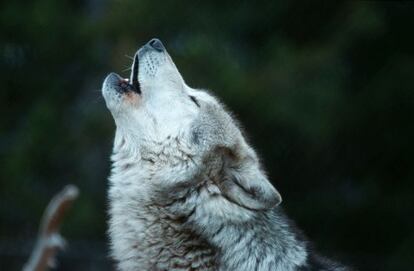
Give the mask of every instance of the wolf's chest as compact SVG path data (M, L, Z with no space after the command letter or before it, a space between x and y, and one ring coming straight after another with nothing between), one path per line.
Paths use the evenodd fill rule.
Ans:
M111 208L110 215L110 235L112 242L112 251L115 258L120 264L126 266L126 270L213 270L217 270L217 250L209 244L201 237L195 233L183 227L181 221L164 217L161 212L157 214L154 208L149 209L143 206L135 209L135 214L121 212L125 207L118 206L119 203L112 203L115 208ZM128 261L132 268L127 268L129 266Z
M149 245L158 252L153 258L155 270L216 270L216 250L204 240L194 233L187 231L183 231L177 230L173 224L160 222L160 224L151 229L152 228L147 229L151 232L155 229L154 233L149 236L152 240L147 240L153 243ZM158 238L153 238L155 232L158 232L159 234Z

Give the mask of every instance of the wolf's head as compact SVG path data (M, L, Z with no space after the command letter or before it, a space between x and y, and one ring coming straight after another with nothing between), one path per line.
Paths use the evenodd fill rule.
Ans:
M236 204L244 208L255 210L261 210L270 208L280 203L281 199L280 195L270 183L260 167L257 156L251 147L247 144L235 122L216 99L206 92L188 87L160 40L154 38L137 51L135 55L130 78L125 80L115 73L109 74L103 84L102 92L107 106L114 117L117 129L115 144L124 145L142 156L159 146L163 146L159 157L164 159L180 157L184 151L187 157L183 163L196 163L198 170L195 174L204 174L209 176L213 183L218 189L212 190L215 197L220 198L230 204ZM184 174L187 167L183 166L176 174ZM158 157L152 157L152 162L157 163Z

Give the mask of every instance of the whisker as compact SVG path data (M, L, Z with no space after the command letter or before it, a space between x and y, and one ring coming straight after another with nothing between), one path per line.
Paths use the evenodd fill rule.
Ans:
M122 72L130 71L131 69L131 67L128 67L124 69L123 68Z
M88 98L91 102L92 103L99 103L103 100L104 100L103 96L100 94L98 95L94 95L94 97L90 97ZM94 89L94 91L93 89L94 94L98 92L101 92L101 90Z
M96 103L94 104L99 103L103 100L104 100L102 96L97 96L99 97L94 97L96 98L92 100L92 103Z
M124 56L132 60L135 58L130 56L126 54Z

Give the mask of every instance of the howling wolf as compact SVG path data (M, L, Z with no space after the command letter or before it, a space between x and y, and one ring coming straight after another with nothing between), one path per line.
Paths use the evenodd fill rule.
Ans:
M185 82L160 40L152 39L135 53L130 79L125 79L114 73L108 75L103 84L102 93L116 123L116 130L113 149L109 192L110 216L109 226L112 254L120 270L218 270L222 271L267 270L287 271L322 270L349 270L340 265L317 255L310 250L307 242L295 230L280 208L281 196L272 185L261 168L256 153L246 141L233 118L211 94L201 90L190 88Z

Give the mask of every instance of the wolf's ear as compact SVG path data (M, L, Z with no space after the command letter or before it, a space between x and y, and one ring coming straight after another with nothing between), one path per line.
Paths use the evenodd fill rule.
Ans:
M227 149L223 151L224 165L220 180L217 183L221 191L226 198L231 201L246 208L254 210L264 210L269 209L281 203L282 199L278 191L273 186L261 170L255 154L248 150L246 151L237 152Z

